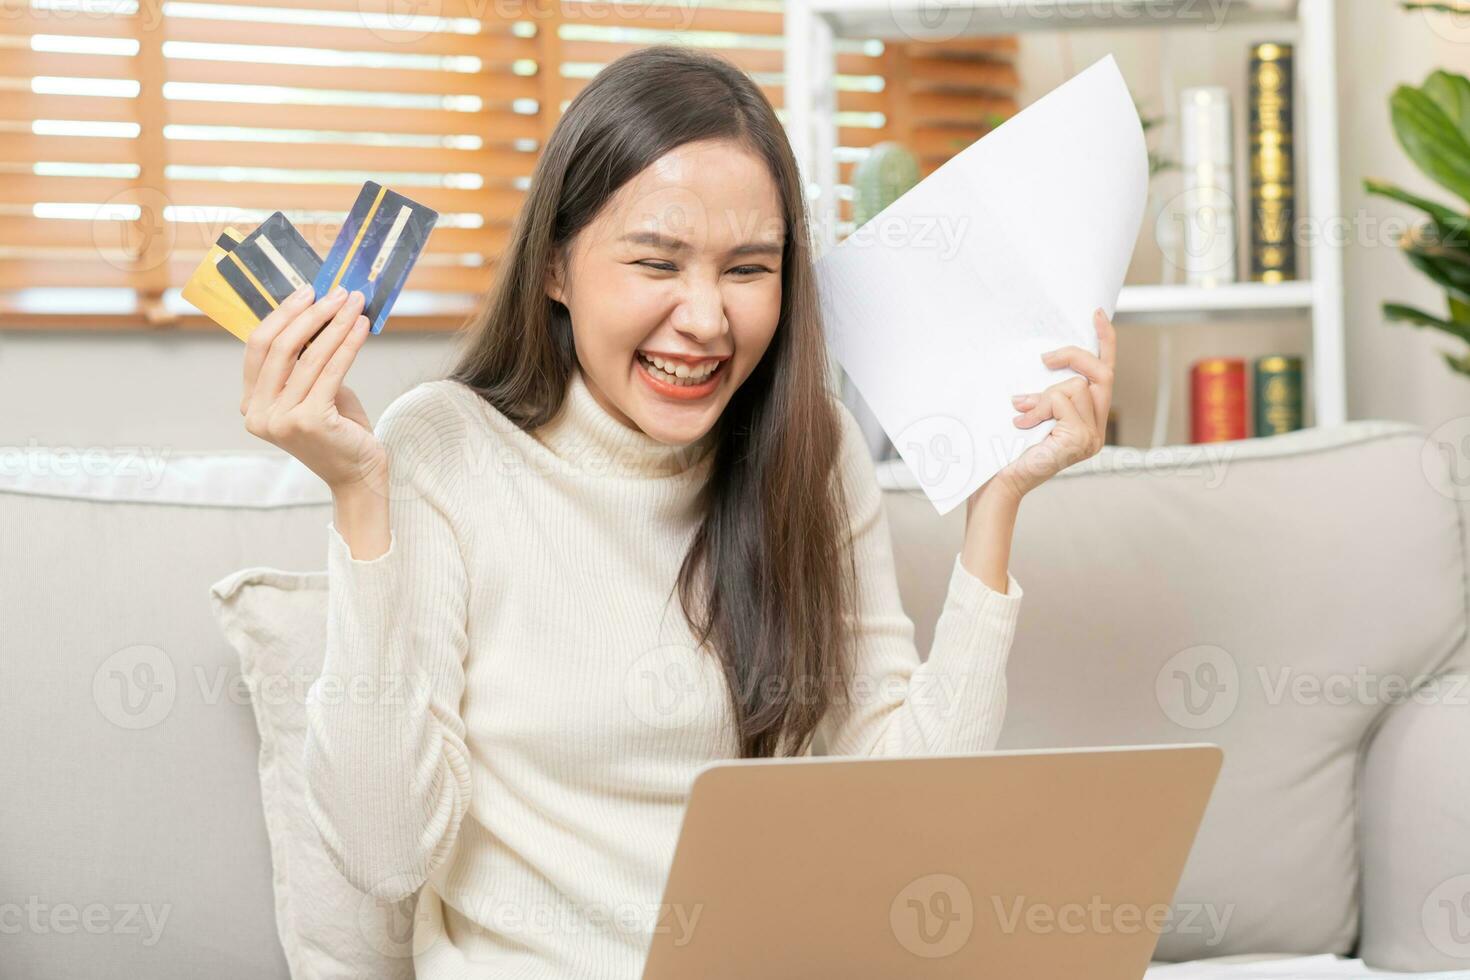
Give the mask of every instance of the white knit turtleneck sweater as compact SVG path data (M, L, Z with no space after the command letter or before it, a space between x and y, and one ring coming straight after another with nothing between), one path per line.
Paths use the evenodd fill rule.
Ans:
M394 900L422 887L414 929L414 961L418 980L497 977L636 980L641 974L692 778L711 761L739 757L715 655L697 650L673 589L678 569L696 530L695 494L710 468L712 433L686 448L666 446L606 413L576 372L562 413L532 437L457 381L423 382L392 402L376 426L392 462L391 547L375 560L356 560L331 522L328 526L329 613L324 673L344 680L338 697L308 696L307 771L311 814L340 872L358 888ZM928 661L921 663L900 601L881 491L854 417L834 398L843 422L842 477L846 482L859 580L860 640L851 702L832 708L818 732L828 753L840 755L920 755L988 750L998 739L1005 705L1004 671L1023 591L1012 576L1001 595L955 562Z

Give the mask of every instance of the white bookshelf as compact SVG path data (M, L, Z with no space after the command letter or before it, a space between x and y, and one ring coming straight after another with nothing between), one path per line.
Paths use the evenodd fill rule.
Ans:
M1133 319L1141 320L1154 315L1166 315L1173 319L1183 315L1196 315L1202 317L1227 316L1234 313L1247 314L1264 312L1277 313L1311 310L1314 302L1314 287L1311 281L1294 281L1277 284L1250 282L1225 284L1208 288L1183 285L1125 285L1119 296L1115 320L1120 323Z
M834 40L842 38L918 41L1034 31L1111 30L1201 30L1245 24L1272 24L1272 38L1294 44L1294 114L1295 164L1307 192L1298 202L1295 220L1319 227L1340 215L1334 0L1075 0L785 0L785 111L787 131L808 192L818 255L837 242L837 177L834 66ZM1308 424L1337 425L1346 420L1342 249L1312 242L1298 242L1298 280L1277 284L1244 281L1212 287L1130 284L1121 291L1114 320L1120 329L1131 323L1209 324L1252 317L1294 315L1310 317L1312 344L1306 388ZM1162 418L1171 385L1162 373L1158 392ZM1162 425L1156 418L1154 443L1161 441ZM1241 217L1238 235L1249 234Z

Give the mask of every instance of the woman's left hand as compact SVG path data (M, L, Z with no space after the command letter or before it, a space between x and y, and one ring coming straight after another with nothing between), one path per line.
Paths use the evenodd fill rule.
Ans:
M1007 486L1020 497L1063 469L1096 454L1103 444L1112 393L1116 352L1116 329L1100 308L1093 315L1099 341L1098 355L1071 344L1041 355L1044 363L1051 368L1069 367L1080 373L1037 393L1016 394L1011 400L1020 413L1012 422L1020 428L1029 428L1049 418L1057 422L1043 441L1025 450L1020 457L997 473L993 479Z

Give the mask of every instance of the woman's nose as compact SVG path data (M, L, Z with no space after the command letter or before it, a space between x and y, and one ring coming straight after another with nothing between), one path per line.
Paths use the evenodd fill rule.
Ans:
M722 293L717 286L696 284L688 288L674 316L674 324L677 329L703 341L719 336L726 331L726 320Z

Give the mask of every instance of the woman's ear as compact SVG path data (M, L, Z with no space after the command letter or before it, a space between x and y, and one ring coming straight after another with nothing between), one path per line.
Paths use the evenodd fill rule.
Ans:
M562 259L560 250L555 250L552 256L551 266L546 275L544 285L545 292L548 297L565 305L563 282L564 276Z

